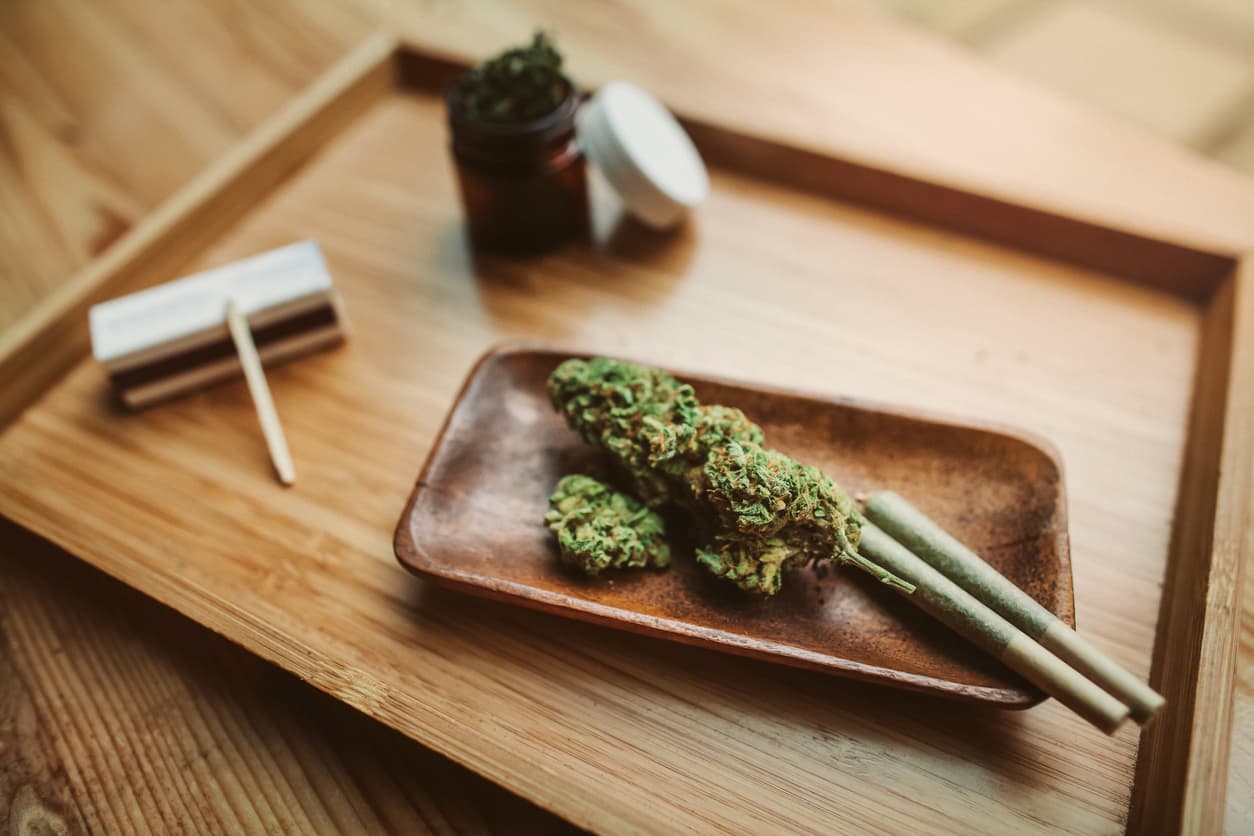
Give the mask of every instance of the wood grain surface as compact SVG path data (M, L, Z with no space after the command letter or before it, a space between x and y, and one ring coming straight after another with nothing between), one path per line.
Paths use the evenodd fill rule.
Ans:
M392 38L379 35L368 40L260 127L148 215L122 241L67 280L0 335L0 372L9 384L0 411L1 425L48 387L48 383L88 351L89 339L85 323L90 305L153 283L152 276L179 276L186 261L235 220L356 115L362 105L390 81Z
M960 141L930 148L937 123L948 138L962 135L965 125L987 123L967 103L998 102L1021 118L995 128L1020 140L986 147L967 162L990 170L992 184L1140 220L1148 214L1159 229L1206 227L1249 216L1248 189L1216 169L1124 129L1102 126L1053 94L987 73L978 63L924 36L886 30L896 28L833 10L821 3L797 0L773 4L771 21L740 5L626 3L594 10L554 3L392 4L389 14L401 25L482 51L498 46L542 19L576 44L589 81L617 74L658 79L663 88L691 75L696 91L711 72L732 79L736 96L767 108L743 112L804 135L837 129L856 134L868 120L880 120L871 135L884 153L926 158L962 151ZM155 4L118 0L77 13L81 3L49 2L0 4L0 83L8 153L0 156L5 187L0 192L4 298L0 318L16 316L122 229L125 224L170 192L368 30L371 15L347 4L241 3L225 0ZM1254 583L1248 575L1228 828L1254 818L1248 803L1254 784L1254 698L1251 627L1254 622ZM833 81L859 79L879 57L886 63L876 83L905 97L921 63L932 69L916 108L859 110L856 102L829 94ZM620 33L638 23L670 45L644 65ZM1116 158L1126 164L1073 179L1055 176L1070 163ZM894 130L908 111L922 115L926 131ZM869 30L878 54L854 59L852 49ZM790 92L781 99L776 85L754 83L763 67ZM674 65L679 45L710 59ZM183 136L182 124L215 126L197 137ZM1086 147L1051 140L1063 136L1085 136ZM81 768L107 776L110 764L95 762ZM1159 179L1172 186L1147 196L1150 182ZM741 63L720 60L727 51L747 57ZM1138 169L1155 173L1135 184Z
M1236 674L1237 678L1233 710L1233 731L1230 756L1230 770L1227 786L1227 812L1226 827L1230 833L1238 833L1237 824L1254 821L1254 570L1247 564L1244 568L1240 642Z
M1248 638L1254 626L1254 598L1251 594L1251 579L1254 575L1248 551L1254 540L1254 507L1220 503L1214 533L1214 549L1228 563L1222 577L1207 589L1204 606L1242 611L1239 634L1231 638L1237 646L1229 646L1226 637L1209 638L1208 649L1217 659L1235 655L1236 667L1202 670L1198 675L1203 686L1198 696L1212 717L1226 713L1233 729L1227 776L1222 768L1209 774L1200 767L1195 781L1208 781L1227 788L1226 821L1216 805L1191 812L1184 825L1217 832L1221 823L1234 832L1254 823L1254 809L1250 809L1254 779L1251 773L1251 704L1254 695L1250 687L1251 657ZM1232 285L1230 305L1233 331L1228 379L1230 406L1222 440L1224 461L1233 462L1221 481L1221 490L1254 492L1254 439L1250 438L1248 422L1239 417L1254 415L1254 395L1248 383L1254 379L1254 258L1247 258L1240 267L1240 274ZM1222 691L1227 686L1235 689L1231 696Z
M280 831L312 832L563 832L563 824L396 733L391 733L205 630L87 568L60 550L6 524L0 527L0 832ZM12 335L11 324L55 294L78 268L106 250L158 204L290 101L375 25L371 14L351 3L241 3L228 0L158 3L112 0L106 3L52 2L0 3L0 335ZM119 729L125 746L114 753L101 733Z
M1254 540L1254 504L1248 501L1254 490L1254 437L1250 432L1249 417L1254 413L1254 315L1254 258L1246 257L1229 287L1231 296L1215 300L1230 309L1232 335L1226 384L1227 414L1223 429L1221 458L1220 499L1215 511L1212 547L1221 568L1208 585L1202 605L1208 611L1240 612L1243 597L1248 608L1249 598L1244 595L1244 581L1253 571L1250 567L1250 550ZM1234 696L1243 695L1244 689L1232 692L1240 675L1236 666L1248 663L1241 658L1242 633L1209 635L1203 626L1203 651L1213 660L1199 668L1197 702L1207 709L1196 718L1196 729L1215 720L1214 727L1233 727L1235 736L1249 734L1235 724ZM1224 786L1231 758L1217 761L1206 754L1215 744L1196 735L1190 746L1190 757L1194 764L1188 779L1190 784ZM1184 828L1215 832L1225 823L1238 830L1254 821L1239 811L1226 822L1217 802L1202 808L1186 810ZM1240 790L1235 803L1248 802L1249 797Z
M7 433L2 446L3 511L365 711L583 824L601 827L729 826L806 830L870 828L1093 832L1119 827L1126 814L1136 750L1135 731L1107 740L1052 703L1019 715L990 714L612 633L440 592L409 578L391 561L389 533L449 400L474 357L498 338L540 337L778 384L972 414L1038 431L1058 443L1068 468L1078 625L1115 658L1143 676L1147 669L1187 417L1200 312L1182 299L734 175L715 173L711 200L697 222L671 238L622 222L607 195L598 204L598 243L527 264L468 257L444 150L440 104L427 96L394 95L372 109L194 266L209 266L310 234L321 240L356 334L345 349L275 370L271 381L303 480L277 495L242 387L224 387L136 416L111 407L101 371L86 363ZM57 510L70 495L77 512L71 520Z
M340 55L372 31L376 17L356 3L306 3L288 0L256 4L224 0L166 3L126 0L99 3L54 0L0 4L0 173L5 185L0 191L0 269L6 294L0 309L0 329L6 329L48 297L78 267L105 250L150 209L170 195L308 85Z
M307 832L502 833L572 831L556 819L305 685L5 521L0 521L4 550L0 570L0 830L16 834L99 832Z
M1138 763L1138 780L1129 827L1134 832L1152 831L1163 821L1176 822L1182 833L1216 833L1222 828L1225 811L1222 794L1228 769L1228 741L1206 729L1232 729L1235 664L1240 629L1216 629L1204 615L1210 612L1235 613L1240 605L1242 557L1251 518L1251 497L1254 493L1254 451L1247 418L1254 406L1249 369L1250 347L1254 340L1254 284L1250 283L1252 261L1245 261L1208 303L1204 318L1189 431L1172 542L1159 617L1161 635L1175 636L1199 649L1193 660L1169 653L1165 641L1157 645L1152 675L1173 708L1192 717L1192 724L1168 725L1148 734ZM1205 577L1195 570L1197 554L1211 554L1212 571ZM1191 800L1188 787L1200 790Z

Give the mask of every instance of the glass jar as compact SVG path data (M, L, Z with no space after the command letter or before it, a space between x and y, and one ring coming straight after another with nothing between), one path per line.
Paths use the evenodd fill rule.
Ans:
M581 100L568 80L570 93L554 111L528 122L500 123L472 120L466 113L456 86L447 96L452 153L456 166L463 205L473 248L503 254L535 254L587 235L589 224L585 162L575 136L575 115Z

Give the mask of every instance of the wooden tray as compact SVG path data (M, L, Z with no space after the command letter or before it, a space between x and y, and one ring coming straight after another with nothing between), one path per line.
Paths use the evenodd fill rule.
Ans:
M1089 832L1177 823L1192 832L1222 819L1240 561L1248 542L1254 400L1254 273L1186 212L1175 224L1144 218L1158 197L1074 199L1067 185L1115 158L1121 134L1043 102L1035 113L1042 130L1069 126L1107 156L1020 203L982 187L1014 154L960 155L949 142L947 164L899 152L900 170L859 157L862 132L792 129L756 137L744 112L722 108L733 129L690 117L687 124L714 168L712 197L693 224L670 238L632 226L599 190L595 241L530 263L471 258L466 250L437 95L458 64L383 37L366 45L258 134L141 225L6 342L0 355L6 415L34 399L67 363L78 363L0 438L0 513L390 725L580 824L605 829L911 830ZM598 628L442 591L409 576L393 560L390 533L467 366L492 342L518 338L546 340L779 386L934 409L1027 428L1055 441L1067 465L1076 613L1080 629L1129 667L1166 692L1170 708L1155 726L1106 739L1051 702L1027 712L991 712ZM134 416L114 408L102 373L85 356L85 305L98 299L309 236L320 240L356 331L347 348L278 369L270 377L300 474L292 491L274 484L244 386L226 386ZM656 90L691 114L723 100L682 73L661 74ZM1011 108L1004 90L988 84L979 107ZM1145 163L1127 182L1139 188L1165 169ZM939 56L894 42L926 67Z
M518 349L489 351L474 367L436 440L396 530L395 547L399 562L419 575L466 592L713 649L979 703L1022 709L1042 701L1042 692L881 586L853 571L837 571L820 580L804 570L792 573L775 599L762 601L710 576L690 559L676 559L666 572L628 572L588 580L559 570L554 538L541 521L554 485L568 472L605 473L604 462L554 413L545 388L548 376L570 352ZM915 498L932 517L983 553L1000 571L1063 619L1075 625L1061 461L1035 439L1011 431L842 400L826 399L683 374L701 401L739 407L763 427L770 445L818 466L853 494L888 488Z

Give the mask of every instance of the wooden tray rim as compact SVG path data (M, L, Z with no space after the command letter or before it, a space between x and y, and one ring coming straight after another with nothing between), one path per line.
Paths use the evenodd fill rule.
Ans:
M1254 413L1254 253L1208 250L1191 241L1141 236L1110 220L1094 220L1080 207L1068 212L1009 201L955 184L899 174L842 156L840 148L812 149L730 131L679 115L713 161L736 169L736 154L750 148L759 162L738 166L749 174L775 180L762 162L824 160L840 176L809 185L788 174L780 177L796 189L809 189L1017 248L1117 274L1126 280L1158 287L1198 303L1203 311L1203 328L1175 525L1157 627L1151 682L1169 698L1167 715L1142 731L1128 825L1131 831L1154 828L1218 833L1224 817L1244 556L1253 549L1254 475L1244 463L1254 460L1254 427L1241 417ZM86 309L95 302L167 279L234 223L239 205L250 205L284 180L387 90L413 80L415 67L445 73L468 63L411 32L403 39L384 31L371 37L254 132L163 204L0 337L0 378L7 382L0 400L0 427L6 426L87 354ZM420 742L483 771L487 769L431 737ZM283 663L274 647L244 640L244 646L275 663ZM988 218L1000 211L1030 230L1021 235ZM161 586L136 587L162 601ZM358 709L375 716L370 705L348 699ZM332 684L310 680L333 695Z

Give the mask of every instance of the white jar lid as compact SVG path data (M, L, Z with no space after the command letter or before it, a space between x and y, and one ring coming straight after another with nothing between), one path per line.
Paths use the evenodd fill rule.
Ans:
M634 85L620 81L608 84L583 105L577 117L577 135L583 151L590 162L597 167L621 198L627 210L644 223L659 229L672 227L705 198L709 187L707 170L694 145L672 114L653 97Z

